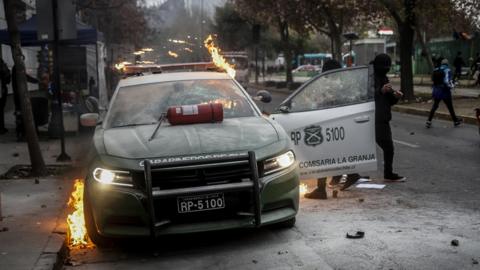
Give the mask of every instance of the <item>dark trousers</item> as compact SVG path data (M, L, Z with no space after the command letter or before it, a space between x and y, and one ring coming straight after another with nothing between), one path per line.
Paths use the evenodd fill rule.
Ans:
M5 112L4 111L6 106L7 98L8 91L6 87L2 87L2 88L0 91L2 91L0 99L0 130L5 128L5 123L4 116Z
M387 121L386 123L376 123L375 127L376 135L376 142L383 151L384 161L384 176L392 175L393 171L393 166L394 148L391 130L390 125Z
M452 119L454 122L458 121L453 106L452 97L446 97L448 98L440 99L434 99L434 102L431 109L428 119L428 121L432 121L433 115L434 117L435 112L438 108L439 107L439 103L443 100L448 109Z

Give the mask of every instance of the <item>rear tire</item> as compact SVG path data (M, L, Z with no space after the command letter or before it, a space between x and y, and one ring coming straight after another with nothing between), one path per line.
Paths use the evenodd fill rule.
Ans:
M84 189L83 199L84 203L84 213L85 223L88 235L90 239L96 246L101 247L105 247L111 245L111 241L107 238L99 234L93 217L93 214L88 194L87 195L86 186Z

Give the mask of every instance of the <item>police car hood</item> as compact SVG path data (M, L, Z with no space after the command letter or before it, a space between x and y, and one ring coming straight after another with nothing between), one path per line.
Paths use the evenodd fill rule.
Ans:
M278 132L270 122L261 117L241 117L243 118L225 119L220 123L183 125L172 126L167 123L163 123L154 137L150 142L149 139L153 133L156 125L147 125L111 128L105 130L103 136L106 153L113 156L133 159L176 156L200 154L220 153L225 152L254 150L268 145L278 141L279 137Z

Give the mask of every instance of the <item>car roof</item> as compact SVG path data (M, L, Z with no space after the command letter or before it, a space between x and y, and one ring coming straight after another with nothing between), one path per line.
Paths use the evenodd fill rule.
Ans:
M173 73L166 73L156 74L141 76L130 77L125 79L120 80L118 85L119 87L130 86L145 84L166 82L173 81L195 80L216 79L232 79L227 73L213 72L177 72Z

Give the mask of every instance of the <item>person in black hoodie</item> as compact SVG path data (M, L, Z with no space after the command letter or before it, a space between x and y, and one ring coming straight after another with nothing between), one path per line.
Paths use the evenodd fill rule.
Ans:
M394 90L387 76L391 66L391 58L386 54L378 54L372 62L374 70L375 104L375 125L376 141L379 146L384 152L384 180L400 182L406 180L406 178L393 172L393 164L394 148L390 123L392 116L391 111L391 107L398 102L399 98L403 96L402 92L398 90Z

